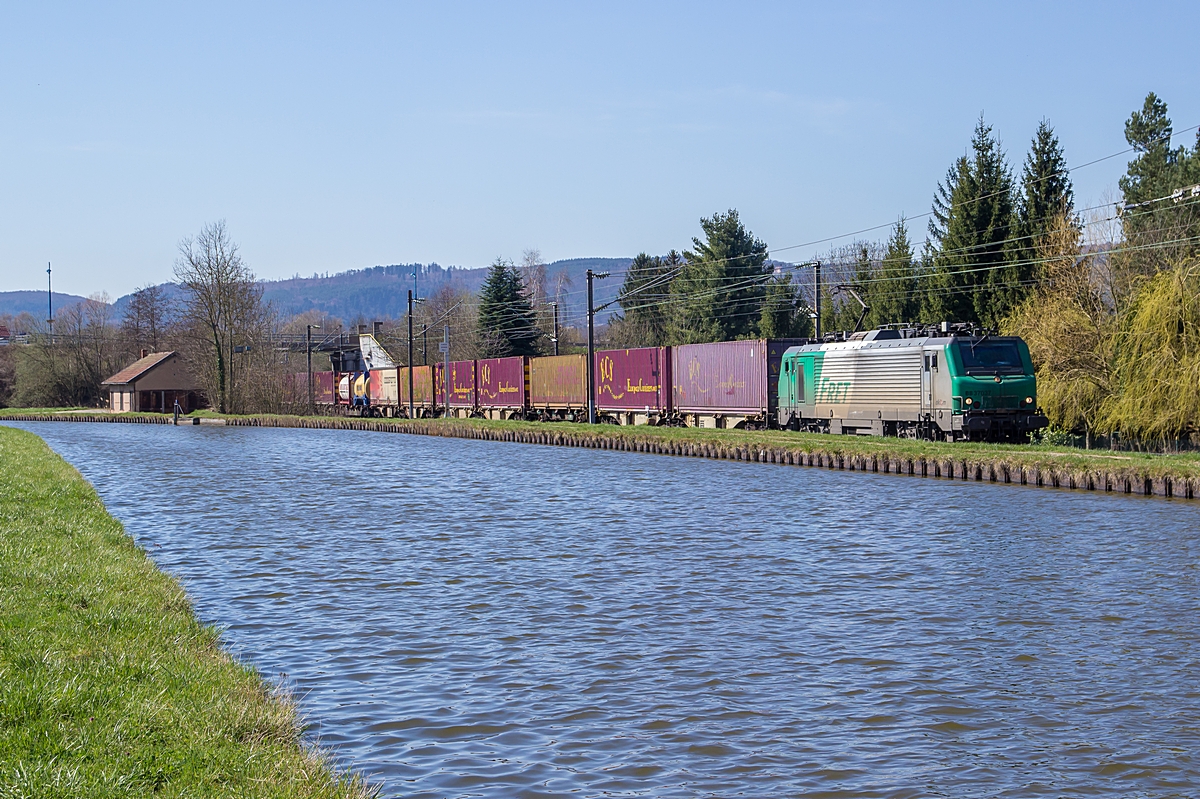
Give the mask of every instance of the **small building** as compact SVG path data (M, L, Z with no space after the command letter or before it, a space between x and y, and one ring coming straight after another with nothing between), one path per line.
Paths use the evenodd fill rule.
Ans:
M198 385L187 369L178 353L173 351L153 353L143 351L140 359L103 382L101 386L109 390L110 409L114 411L173 412L176 401L185 414L201 406L201 396Z

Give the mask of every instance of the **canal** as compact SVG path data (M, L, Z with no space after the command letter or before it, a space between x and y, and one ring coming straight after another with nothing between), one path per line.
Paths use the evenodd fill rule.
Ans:
M202 620L221 625L229 650L295 691L315 740L394 797L667 796L1193 796L1200 777L1200 516L1187 502L612 452L348 431L25 423L82 472L153 560L184 583Z

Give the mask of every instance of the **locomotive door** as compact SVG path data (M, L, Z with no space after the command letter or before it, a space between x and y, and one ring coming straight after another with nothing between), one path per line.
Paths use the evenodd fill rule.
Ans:
M921 409L923 413L928 412L933 409L933 399L932 395L933 389L932 369L933 359L936 358L936 350L923 350L923 363L921 375Z

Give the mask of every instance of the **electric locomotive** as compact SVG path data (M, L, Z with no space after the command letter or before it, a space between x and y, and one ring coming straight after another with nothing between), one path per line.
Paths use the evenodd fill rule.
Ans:
M1026 441L1029 433L1046 426L1048 421L1037 406L1036 383L1028 348L1019 337L983 335L943 325L940 330L927 331L882 329L856 333L844 341L812 343L789 348L782 357L779 384L778 423L781 428L839 434L882 435L950 441L963 440Z

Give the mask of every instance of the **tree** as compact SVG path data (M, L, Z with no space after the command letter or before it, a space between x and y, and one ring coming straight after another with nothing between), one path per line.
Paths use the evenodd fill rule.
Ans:
M248 361L247 354L262 350L260 342L270 323L270 310L262 301L262 288L241 258L237 246L230 238L224 220L203 226L198 236L181 241L174 271L176 280L184 292L182 316L198 346L191 359L202 381L207 384L206 392L223 414L233 408L234 356L236 348Z
M511 262L498 258L491 266L480 294L478 321L481 357L503 357L515 355L535 356L539 351L538 343L541 334L537 327L535 313L522 284L522 278L517 269Z
M1080 254L1081 232L1074 214L1060 213L1039 237L1035 256L1043 263L1042 278L1037 287L1004 323L1004 332L1022 336L1028 345L1036 370L1039 403L1055 428L1077 430L1088 436L1099 429L1113 386L1114 319L1102 289L1095 277L1096 256Z
M1125 275L1120 288L1129 295L1134 291L1133 281L1140 275L1151 275L1171 264L1177 264L1200 252L1200 197L1179 191L1200 182L1200 132L1195 149L1171 146L1173 128L1166 104L1151 91L1145 99L1142 109L1131 114L1125 125L1125 138L1139 155L1128 164L1127 173L1118 181L1124 200L1122 220L1127 250L1118 260Z
M614 343L623 346L661 346L667 343L668 337L670 286L683 261L677 252L673 251L667 257L651 256L645 253L637 254L627 270L616 300L623 313L614 316L610 326Z
M812 332L812 326L807 307L800 298L790 272L773 276L767 283L759 321L759 335L765 338L782 338L809 337Z
M1020 202L1017 207L1019 240L1017 277L1025 285L1032 285L1040 271L1036 263L1040 240L1058 228L1064 218L1079 226L1074 217L1074 197L1065 156L1055 133L1046 120L1041 120L1034 136L1022 170Z
M1005 317L1027 289L1012 266L1014 250L1011 240L1015 225L1012 175L999 142L992 134L992 128L980 117L972 139L972 155L959 157L937 188L928 232L935 251L926 308L933 321L977 322L993 328Z
M159 285L149 285L135 291L129 298L122 322L122 332L128 346L134 350L147 349L153 352L158 351L164 340L167 327L173 311L172 303L165 286Z
M870 329L886 324L896 324L913 321L916 314L917 302L917 283L913 250L908 235L906 221L902 216L893 228L886 245L885 250L872 282L866 285L864 298L870 306L865 326Z
M675 343L698 343L744 338L756 334L767 280L772 270L766 266L767 246L743 226L735 209L700 219L705 241L693 237L693 249L684 253L684 263L679 274L672 283L671 340Z

